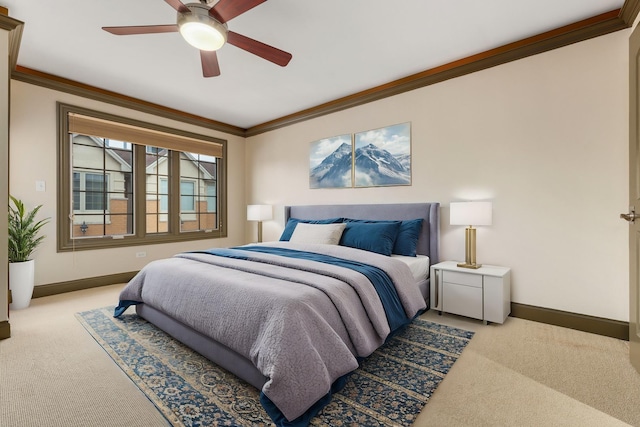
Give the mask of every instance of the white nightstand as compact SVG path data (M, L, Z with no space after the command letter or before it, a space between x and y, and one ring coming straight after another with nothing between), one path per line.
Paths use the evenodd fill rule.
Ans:
M462 268L457 266L457 262L451 261L446 261L431 266L430 276L431 280L430 301L430 308L439 311L475 318L488 322L503 323L510 312L510 269L504 267L485 265L477 269Z

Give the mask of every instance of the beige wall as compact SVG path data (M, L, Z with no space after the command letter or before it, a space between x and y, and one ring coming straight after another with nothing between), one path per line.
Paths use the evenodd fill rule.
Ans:
M628 170L627 42L629 29L365 105L247 139L247 202L274 204L274 220L264 223L264 240L277 239L283 227L282 205L293 204L353 203L438 201L442 204L441 251L443 260L464 258L464 227L449 226L449 202L464 200L491 200L494 204L494 225L478 230L478 262L512 267L512 298L514 302L620 320L628 321L628 267L627 224L617 216L627 210ZM408 121L412 123L413 186L354 189L308 189L309 142L319 139ZM248 239L256 231L247 226Z
M29 208L42 204L41 214L55 219L44 228L44 233L47 237L33 255L36 261L35 284L40 285L138 270L152 260L168 257L180 251L241 244L244 240L246 213L244 188L245 184L244 170L245 146L244 138L166 119L135 111L12 80L11 91L11 113L10 192L23 200ZM212 239L193 242L153 245L114 249L56 253L56 227L59 220L56 216L56 174L57 136L56 105L57 101L171 127L227 140L228 166L228 237L223 239ZM35 192L35 181L46 181L46 192ZM146 252L146 258L136 258L136 252Z
M483 199L494 201L494 225L478 230L478 262L510 266L513 270L512 301L619 320L628 320L628 274L627 225L617 217L627 207L627 40L630 29L598 38L247 139L229 135L15 81L11 85L11 192L31 206L43 204L42 214L55 219L44 230L48 238L35 254L37 285L137 270L153 259L164 258L182 250L233 245L255 240L255 224L246 223L246 203L269 203L275 205L275 219L264 223L264 240L277 239L283 227L282 206L287 204L439 201L442 205L442 259L463 259L463 228L448 226L448 208L450 201ZM56 253L56 100L229 140L228 239L69 253ZM362 131L408 121L412 122L413 186L333 190L310 190L308 186L309 142L331 136ZM47 192L35 192L36 180L45 180ZM147 258L135 258L135 252L146 251Z

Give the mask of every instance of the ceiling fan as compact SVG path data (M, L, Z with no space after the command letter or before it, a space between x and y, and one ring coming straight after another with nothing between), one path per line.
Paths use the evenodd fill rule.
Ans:
M200 0L200 3L192 3L184 4L179 0L164 0L177 11L177 23L168 25L126 26L102 27L103 30L116 35L130 35L175 32L179 32L188 43L199 49L204 77L212 77L220 75L220 70L216 51L228 43L283 67L287 65L292 58L291 54L227 29L227 22L267 0L219 0L213 7L209 7L206 0Z

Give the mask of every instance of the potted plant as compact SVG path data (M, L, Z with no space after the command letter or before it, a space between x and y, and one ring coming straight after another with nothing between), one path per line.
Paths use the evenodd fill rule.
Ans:
M28 307L33 293L34 283L34 260L30 259L32 253L46 236L39 236L40 229L48 222L49 218L38 221L35 218L42 205L38 206L28 213L22 201L10 195L8 222L9 287L12 295L11 309L20 309Z

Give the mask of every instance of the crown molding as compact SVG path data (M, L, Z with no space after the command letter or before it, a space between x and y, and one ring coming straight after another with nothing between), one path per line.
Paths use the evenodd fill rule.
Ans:
M24 23L8 16L8 11L6 8L2 8L0 15L0 28L9 32L9 69L11 70L15 69L17 61L18 53L21 41Z
M20 66L15 66L10 77L15 80L99 101L123 107L190 124L239 136L245 136L245 129L185 112L124 95L47 73Z
M640 0L627 0L622 8L605 13L534 36L471 56L360 92L248 128L245 136L252 136L378 100L468 74L586 40L628 28L632 25L638 13Z
M630 28L633 24L640 11L640 0L626 0L621 9L620 17Z
M631 27L640 11L640 0L626 0L622 8L605 13L534 36L493 49L359 92L245 129L117 93L24 67L15 65L22 32L23 23L0 14L0 28L11 27L13 37L11 45L14 49L10 52L11 78L20 81L80 96L211 129L242 137L249 137L389 97L510 62Z

